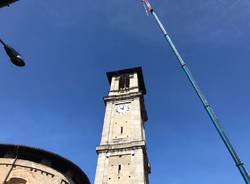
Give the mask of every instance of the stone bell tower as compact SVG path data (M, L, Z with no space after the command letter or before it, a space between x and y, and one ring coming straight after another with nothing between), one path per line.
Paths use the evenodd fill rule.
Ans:
M106 108L102 136L100 145L96 149L98 156L98 160L95 180L95 184L148 184L148 175L150 172L150 166L147 155L145 136L144 124L147 120L147 115L144 104L144 95L146 94L146 90L144 84L143 76L141 67L137 67L118 71L109 72L106 74L111 85L108 96L104 97Z

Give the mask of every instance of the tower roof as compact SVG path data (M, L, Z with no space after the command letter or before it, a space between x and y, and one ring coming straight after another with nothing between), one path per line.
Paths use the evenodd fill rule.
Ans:
M118 76L122 74L130 74L137 73L138 75L139 86L140 90L144 95L146 94L146 90L143 76L142 67L133 67L135 68L131 68L115 71L108 72L106 73L110 84L111 84L112 78L114 76Z
M16 158L31 161L36 163L40 163L43 159L46 159L51 164L47 165L47 166L63 174L71 173L72 174L68 177L77 184L90 184L90 183L86 174L76 165L72 162L54 153L37 148L20 145L4 144L0 144L0 158L13 158L17 155L18 157ZM46 165L46 162L42 164ZM17 151L18 149L18 154L16 153Z

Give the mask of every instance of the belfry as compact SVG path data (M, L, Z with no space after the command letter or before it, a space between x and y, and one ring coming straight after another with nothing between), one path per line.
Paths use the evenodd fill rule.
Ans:
M141 67L137 67L118 71L108 72L107 75L110 85L110 89L108 96L104 97L106 108L101 142L99 146L97 146L96 150L98 154L98 160L96 172L95 183L93 184L149 184L148 177L150 170L150 166L147 154L145 136L144 124L147 120L147 115L144 103L144 96L146 93L142 71Z

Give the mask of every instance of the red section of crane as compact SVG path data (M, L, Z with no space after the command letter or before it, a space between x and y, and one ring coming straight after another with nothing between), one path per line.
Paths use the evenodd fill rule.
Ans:
M153 11L153 9L151 5L148 0L142 0L146 9L146 11L152 13Z

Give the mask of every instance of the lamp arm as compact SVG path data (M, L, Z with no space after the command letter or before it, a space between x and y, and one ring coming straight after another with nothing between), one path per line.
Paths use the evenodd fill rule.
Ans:
M0 43L4 46L7 45L1 40L3 39L0 39Z

